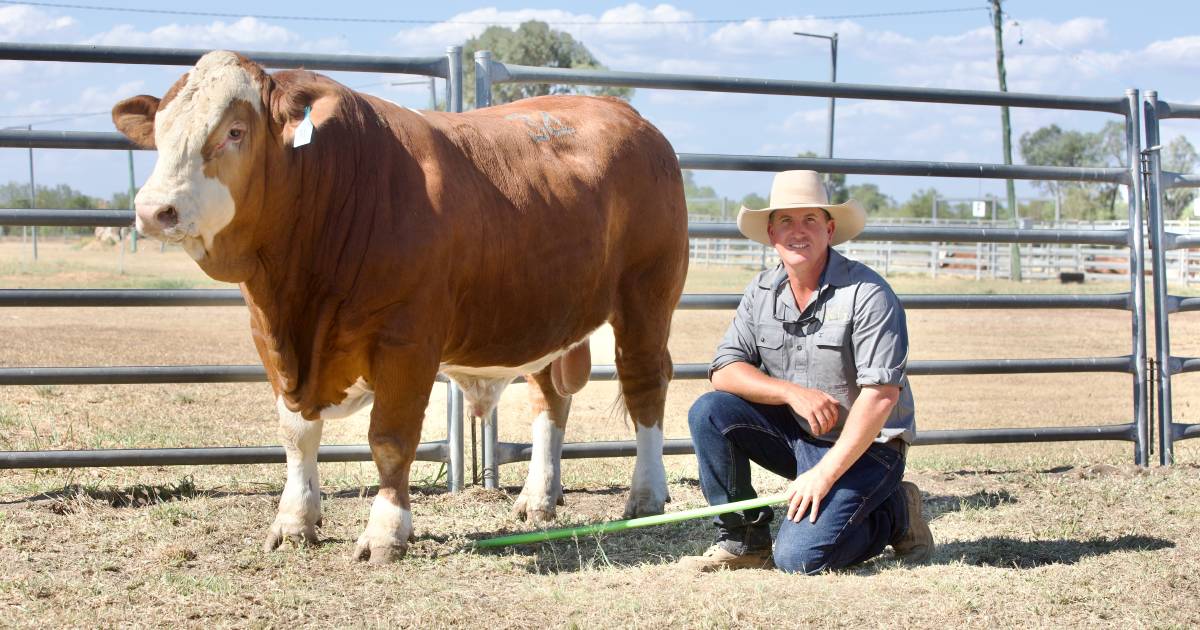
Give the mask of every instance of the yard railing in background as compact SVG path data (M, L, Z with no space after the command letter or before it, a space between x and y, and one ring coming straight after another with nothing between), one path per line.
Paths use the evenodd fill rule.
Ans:
M917 444L988 443L1058 440L1125 440L1134 442L1135 462L1145 465L1149 456L1147 405L1144 279L1141 273L1129 273L1130 292L1105 295L955 295L901 296L906 308L1094 308L1130 311L1132 352L1126 356L1047 359L916 361L909 364L912 375L1111 372L1132 374L1134 396L1131 423L1101 426L925 431L918 434ZM683 168L722 170L770 171L803 168L835 173L1104 182L1130 185L1129 222L1123 227L1097 230L871 225L858 240L894 243L963 242L980 244L1030 243L1048 246L1093 245L1129 248L1129 269L1143 268L1142 182L1135 159L1129 168L1078 168L755 156L683 154L678 157ZM476 57L478 105L488 106L492 81L548 82L789 95L1074 109L1118 114L1125 118L1128 155L1140 155L1138 93L1130 90L1123 98L1091 98L953 90L941 90L733 78L569 70L503 65L482 52ZM98 368L10 368L0 371L0 384L21 384L263 381L260 366L161 366ZM114 465L285 461L281 448L251 447L239 449L158 449L119 451L0 454L0 467ZM0 306L84 305L109 306L239 304L237 291L0 290ZM461 110L461 65L457 49L444 58L400 59L376 57L289 55L251 52L246 55L268 66L406 73L448 78L451 108ZM21 45L0 45L0 58L10 59L191 65L204 51ZM0 147L131 149L131 144L116 133L0 131ZM133 222L131 211L0 210L0 224L127 226ZM463 433L461 393L448 392L448 440L421 446L420 458L450 463L451 489L463 487ZM495 418L484 422L485 485L498 485L498 464L529 458L530 445L498 443ZM633 442L564 444L565 458L633 455ZM739 295L685 294L680 309L734 309ZM695 238L741 239L732 223L691 223L688 234ZM322 447L320 458L370 459L368 447ZM676 365L677 378L703 378L707 365ZM691 453L690 440L674 439L664 446L666 454ZM595 366L594 380L615 380L614 366Z
M0 452L0 468L257 463L285 462L283 447L219 447L211 448L86 450L80 451ZM0 368L0 385L237 382L266 381L262 366L211 366L91 367L67 368ZM403 58L376 56L245 52L241 53L266 67L343 71L412 74L444 79L447 109L462 112L462 48L454 46L442 57ZM243 303L238 290L8 290L0 290L0 306L217 306ZM192 66L208 50L22 44L0 43L0 59L14 60ZM0 147L75 149L135 150L139 149L118 133L55 131L4 131L0 131ZM447 463L449 486L456 491L464 486L462 399L455 386L439 376L447 385L447 439L418 446L417 460ZM127 227L133 224L132 210L4 209L0 211L0 225L99 226ZM327 445L319 448L319 461L371 461L368 445Z
M1200 424L1174 423L1172 399L1172 374L1200 371L1200 358L1171 356L1169 314L1200 310L1200 298L1185 298L1169 295L1167 284L1169 274L1167 252L1173 250L1187 252L1192 248L1200 248L1200 236L1189 234L1183 235L1165 232L1163 216L1163 195L1172 188L1200 187L1200 174L1173 173L1162 171L1160 121L1169 118L1200 119L1200 105L1173 104L1157 100L1157 92L1147 91L1145 102L1145 122L1146 148L1142 156L1146 175L1153 271L1153 301L1155 312L1157 402L1159 439L1159 460L1164 466L1173 463L1173 446L1175 440L1200 437Z
M1091 168L913 161L898 161L698 154L679 154L680 167L687 169L779 172L790 169L809 169L829 173L1101 182L1124 184L1131 187L1128 228L1117 230L1047 230L882 226L869 226L857 241L1085 244L1129 247L1130 271L1143 269L1143 189L1136 158L1140 153L1139 93L1131 89L1118 99L942 89L926 89L744 78L544 68L505 64L493 59L490 52L482 51L475 55L477 108L491 106L491 85L506 82L609 86L772 95L846 98L1097 111L1124 116L1128 168ZM916 444L1026 442L1097 439L1133 441L1135 462L1145 466L1149 460L1144 282L1143 273L1130 273L1130 293L1113 296L939 296L927 301L900 296L906 308L1119 308L1131 312L1131 353L1125 356L1054 359L915 361L909 364L909 374L1001 374L1106 371L1132 375L1133 405L1130 423L1103 426L934 431L918 431ZM485 486L499 487L499 464L527 459L531 448L528 444L499 444L495 416L484 421ZM563 444L563 458L633 455L636 450L633 442ZM735 225L725 223L692 223L690 237L741 239ZM739 296L685 296L680 308L734 308ZM675 366L675 378L704 378L708 365L688 364ZM667 440L664 449L667 454L691 452L690 440ZM593 378L614 372L612 366L596 366Z

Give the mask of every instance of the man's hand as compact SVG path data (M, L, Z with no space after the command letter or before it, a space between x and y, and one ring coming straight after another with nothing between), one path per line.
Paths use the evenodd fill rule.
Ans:
M788 396L788 403L792 410L800 416L808 421L811 431L814 436L822 435L831 431L837 422L839 417L840 404L836 399L823 391L795 386Z
M789 502L787 518L799 523L806 513L810 515L810 522L814 524L817 518L821 501L827 496L835 481L833 477L825 474L823 468L819 465L801 474L788 486L787 493Z

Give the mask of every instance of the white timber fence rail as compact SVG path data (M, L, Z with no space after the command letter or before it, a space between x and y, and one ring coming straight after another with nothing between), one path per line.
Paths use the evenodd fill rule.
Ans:
M966 244L934 242L899 243L850 241L834 248L843 254L870 266L886 276L893 274L914 274L935 278L942 277L1011 279L1011 248L995 243ZM1031 245L1019 249L1023 280L1060 280L1063 273L1079 273L1087 281L1125 281L1130 269L1130 253L1128 249L1075 243ZM774 253L765 246L743 239L704 239L692 238L689 247L691 264L753 268L763 268L774 263ZM1200 279L1200 258L1183 249L1166 252L1166 268L1171 278L1188 287Z
M1200 424L1176 423L1173 418L1171 377L1175 374L1200 371L1200 357L1175 357L1170 350L1170 314L1200 310L1200 299L1170 295L1168 291L1169 265L1167 253L1175 249L1185 253L1200 246L1200 236L1166 232L1163 209L1163 197L1166 191L1178 188L1200 188L1200 174L1178 173L1163 171L1160 158L1161 148L1160 120L1173 118L1200 120L1200 105L1174 104L1159 100L1156 92L1147 90L1143 107L1146 148L1141 154L1140 162L1146 183L1150 240L1152 256L1153 300L1155 319L1155 359L1152 364L1157 392L1157 426L1160 465L1170 465L1174 461L1174 441L1200 436ZM1185 284L1189 263L1185 261L1182 274Z
M282 446L245 447L106 449L62 451L0 451L0 469L15 468L237 464L286 462ZM265 382L265 370L259 365L189 365L181 366L53 367L0 367L0 385L138 384L160 383ZM265 67L417 75L445 79L445 101L450 111L462 111L462 47L448 47L446 56L413 58L351 55L321 55L244 51L240 52ZM223 306L245 304L238 290L168 290L0 289L0 307L47 307ZM192 66L207 50L0 43L0 59L8 60ZM118 133L62 131L5 131L0 131L0 147L56 149L141 150ZM100 227L127 227L134 224L133 210L0 209L0 225ZM420 444L416 452L419 460L445 463L448 468L448 483L453 490L463 488L463 433L461 395L455 395L452 384L439 375L439 379L447 388L447 440ZM321 445L317 458L321 461L371 461L368 445Z
M906 308L986 309L1007 308L1060 308L1117 309L1130 311L1130 354L1122 356L1037 359L910 361L910 375L952 375L1111 372L1130 374L1134 400L1128 422L1114 425L919 431L914 444L1001 443L1082 440L1121 440L1133 442L1134 462L1147 466L1150 455L1144 274L1133 272L1144 268L1144 187L1136 157L1141 154L1140 94L1128 89L1122 96L1108 98L776 80L752 78L544 68L502 63L485 50L475 54L477 108L491 106L491 87L498 83L540 83L834 98L843 98L1092 111L1113 114L1124 119L1127 168L1096 168L936 162L702 154L678 154L681 169L777 172L790 169L808 169L829 173L938 177L1107 182L1131 187L1128 222L1124 229L1102 230L973 228L936 226L868 226L857 240L894 242L1017 243L1060 246L1070 244L1122 247L1129 249L1129 292L1106 295L943 295L899 296ZM528 460L532 451L529 444L498 443L495 414L484 422L484 481L488 487L499 487L499 464ZM634 442L564 443L562 458L634 455ZM684 294L680 309L735 309L740 295ZM690 238L742 239L735 225L727 223L690 223ZM696 379L707 377L707 364L676 364L675 378ZM664 445L664 454L691 453L690 439L668 439ZM594 379L615 379L614 366L596 366Z

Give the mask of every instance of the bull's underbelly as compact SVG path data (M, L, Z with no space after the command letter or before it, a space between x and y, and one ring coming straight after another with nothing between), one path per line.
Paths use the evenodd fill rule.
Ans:
M565 347L523 364L515 366L463 366L445 363L439 365L439 371L456 383L462 391L468 414L478 417L485 417L495 408L504 389L518 376L537 373L580 344L587 341L591 333Z
M552 362L590 338L591 333L565 347L523 364L514 366L463 366L446 363L440 364L439 371L456 383L462 391L468 413L477 417L485 417L495 408L504 389L518 376L540 372ZM345 392L345 398L337 404L324 407L320 412L321 419L338 419L348 417L374 401L374 389L360 376Z

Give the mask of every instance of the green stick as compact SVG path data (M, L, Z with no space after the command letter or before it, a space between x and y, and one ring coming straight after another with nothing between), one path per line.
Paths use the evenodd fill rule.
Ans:
M551 530L547 530L517 534L475 541L472 545L477 548L491 548L522 544L528 544L589 535L616 532L637 528L667 524L743 510L768 506L786 501L788 496L782 494L769 496L673 513L606 522L597 524Z

